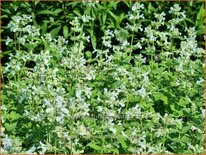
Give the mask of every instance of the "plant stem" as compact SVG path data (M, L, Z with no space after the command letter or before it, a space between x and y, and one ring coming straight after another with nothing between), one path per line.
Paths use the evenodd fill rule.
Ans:
M134 34L132 34L131 43L130 42L131 46L129 56L131 56L133 49L133 44Z

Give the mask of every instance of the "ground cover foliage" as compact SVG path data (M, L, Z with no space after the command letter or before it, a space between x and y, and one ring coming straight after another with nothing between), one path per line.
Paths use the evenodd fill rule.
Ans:
M2 51L1 55L3 80L2 101L2 129L1 133L2 143L1 149L2 153L50 153L55 154L66 153L112 153L116 154L123 153L135 154L158 153L204 153L204 75L204 2L132 2L128 1L116 2L43 2L2 2Z

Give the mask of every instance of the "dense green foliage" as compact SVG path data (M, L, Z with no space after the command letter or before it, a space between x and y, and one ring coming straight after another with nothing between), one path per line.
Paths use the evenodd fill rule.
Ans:
M122 2L8 2L2 2L2 54L3 68L2 115L2 146L3 153L89 153L132 153L136 154L157 153L204 153L204 146L204 90L204 2L134 2L124 1Z

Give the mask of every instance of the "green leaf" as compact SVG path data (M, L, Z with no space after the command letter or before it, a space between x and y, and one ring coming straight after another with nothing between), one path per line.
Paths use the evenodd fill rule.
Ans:
M191 150L183 150L182 154L193 154L193 151Z
M6 18L8 18L8 15L1 15L1 19Z
M119 154L119 150L116 148L110 150L115 154L115 153L118 154Z
M61 26L59 26L57 27L53 29L52 29L50 33L53 38L56 37L61 28Z
M107 14L103 12L102 21L103 23L101 24L105 25L107 17Z
M187 100L185 98L181 97L178 103L178 105L184 107L188 104L189 104Z
M68 27L66 26L64 26L63 29L63 34L65 39L67 39L69 35L68 31Z
M43 10L37 13L39 15L43 14L44 15L51 15L55 14L54 11L47 10Z
M20 118L21 116L21 115L13 111L10 113L10 117L12 120L16 120Z
M8 123L4 124L5 128L7 131L11 131L14 130L17 124L17 122L15 123L10 124Z
M54 13L55 14L57 14L63 11L63 10L59 8L55 10Z
M196 33L198 35L206 34L205 33L205 28L204 24L200 24L198 25L198 29Z
M107 7L108 8L112 8L116 9L118 2L110 2Z
M122 147L122 148L126 149L124 148L127 148L127 144L126 143L123 139L119 139L121 140L118 140Z
M155 8L153 7L151 1L148 6L148 12L150 13L155 12Z
M186 126L182 128L182 133L186 133L187 132L191 129L191 124L190 126Z
M89 51L88 50L85 54L86 58L89 58L87 59L92 58L92 53Z
M76 10L72 11L78 16L81 17L82 15Z
M42 31L42 35L46 33L47 29L47 23L45 21L44 23L41 27Z
M108 11L111 16L115 19L115 22L117 20L118 16L116 16L113 12L109 11Z
M39 25L37 24L35 15L32 11L32 19L34 26L39 27Z
M132 1L122 1L128 6L126 7L131 8L132 4Z
M179 140L178 141L183 143L190 142L192 140L186 136L184 136Z
M176 109L174 104L171 104L170 107L172 111L175 111Z
M96 49L96 37L93 33L93 30L88 30L90 34L91 40L92 45L93 49Z
M35 5L37 5L40 1L41 0L35 0Z
M123 61L123 63L130 63L130 61L132 57L130 56L126 57Z
M192 19L186 18L184 19L192 24L194 24L194 21L190 20Z
M204 2L200 8L199 12L198 12L197 16L196 20L197 18L196 22L196 26L197 26L201 23L204 23L204 17L205 13L204 6Z
M163 94L159 92L156 92L154 95L155 101L161 100L166 104L168 104L168 100L167 96L166 96Z
M24 46L25 47L30 51L34 48L34 46L28 43L25 43Z
M86 145L94 149L95 150L102 150L103 148L91 142L88 144Z

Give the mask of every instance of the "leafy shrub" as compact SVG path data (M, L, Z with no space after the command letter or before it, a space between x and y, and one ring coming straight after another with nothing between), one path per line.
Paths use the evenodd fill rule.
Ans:
M114 2L104 3L96 2L42 3L22 3L18 8L41 6L34 12L30 9L19 12L9 20L8 26L4 28L5 40L3 50L3 57L5 61L3 65L3 74L4 86L2 96L3 127L2 131L3 153L117 153L132 153L136 154L151 153L203 153L204 137L204 103L203 94L204 86L203 82L204 72L203 54L204 50L201 46L201 39L197 42L198 37L203 39L200 23L204 18L202 11L203 5L199 5L200 11L195 11L198 15L198 24L190 27L187 22L193 23L181 7L189 7L189 3L179 3L121 2ZM14 8L18 6L11 3L4 3L5 6L10 5ZM11 13L4 10L4 18Z

